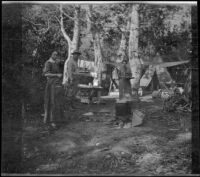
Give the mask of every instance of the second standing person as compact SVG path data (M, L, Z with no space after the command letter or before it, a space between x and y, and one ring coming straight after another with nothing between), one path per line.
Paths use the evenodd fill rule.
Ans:
M73 111L77 108L75 106L76 96L78 89L78 78L76 74L78 74L78 60L81 53L77 50L75 50L70 58L68 62L67 69L67 82L65 86L65 95L67 98L69 105L69 110Z

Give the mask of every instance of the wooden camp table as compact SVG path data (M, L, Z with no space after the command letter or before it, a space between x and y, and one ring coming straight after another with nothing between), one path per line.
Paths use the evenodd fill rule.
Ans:
M72 74L78 77L79 76L90 77L94 77L88 72L83 72L79 71L79 72Z
M97 103L100 103L101 92L103 88L100 86L92 86L81 84L79 84L78 87L80 90L81 96L80 96L82 104L83 103L87 103L89 104L95 101L93 99L94 97L94 93L97 92Z

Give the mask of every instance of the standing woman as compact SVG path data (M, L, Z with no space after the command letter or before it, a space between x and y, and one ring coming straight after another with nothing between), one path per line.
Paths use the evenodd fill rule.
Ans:
M62 73L62 69L60 63L60 61L57 56L59 54L55 51L54 51L51 56L50 59L45 62L44 71L43 69L44 75L47 79L47 82L45 90L44 107L45 112L44 119L44 123L47 124L47 123L51 125L54 128L56 128L56 124L61 121L62 121L63 115L63 110L64 112L63 105L63 95L62 78L63 74Z
M127 59L123 59L121 64L119 68L119 99L121 99L125 98L127 94L131 97L132 97L132 93L130 80L132 77L132 75L130 67L128 64L128 60Z

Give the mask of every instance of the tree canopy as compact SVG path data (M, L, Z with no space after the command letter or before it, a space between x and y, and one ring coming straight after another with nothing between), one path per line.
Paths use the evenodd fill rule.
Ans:
M94 61L96 55L94 45L94 36L92 36L92 31L98 32L98 44L101 48L102 61L115 61L119 52L123 48L126 56L129 56L128 51L129 48L128 43L130 36L130 32L131 10L132 4L128 3L116 3L114 4L98 4L92 5L91 17L90 17L92 28L89 29L88 14L90 8L89 5L83 4L62 4L63 25L65 32L72 41L74 37L74 24L77 9L79 8L79 14L78 19L80 24L79 28L79 48L82 54L81 59ZM190 59L191 43L191 7L187 5L176 5L178 6L166 5L139 4L138 7L139 22L138 31L138 53L140 58L144 61L154 61L157 53L159 53L163 61L185 60ZM38 90L44 91L44 78L42 75L42 70L44 63L50 56L53 50L57 50L62 60L66 60L68 56L68 43L61 30L61 19L60 4L23 4L22 20L23 50L22 55L22 59L25 64L24 67L25 86L31 95ZM124 43L121 43L123 38ZM26 85L28 81L29 86Z

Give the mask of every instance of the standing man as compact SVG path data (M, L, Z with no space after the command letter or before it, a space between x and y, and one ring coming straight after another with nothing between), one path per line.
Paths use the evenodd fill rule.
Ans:
M119 99L121 99L125 98L126 95L128 95L132 97L132 93L130 80L132 77L132 75L130 67L128 64L128 60L127 59L123 59L121 64L119 68Z
M68 62L67 69L67 82L65 86L66 91L65 92L66 97L67 95L67 99L69 103L69 108L72 112L73 111L76 109L74 103L75 105L77 90L78 92L78 76L77 78L78 70L78 59L81 53L77 50L76 50L70 54L72 54Z
M54 51L51 56L50 59L45 62L44 71L43 69L44 75L47 79L47 82L45 90L44 107L45 114L44 117L44 123L50 123L50 125L54 128L56 128L56 124L62 120L63 116L63 96L62 77L62 69L60 66L60 61L57 56L58 52Z

